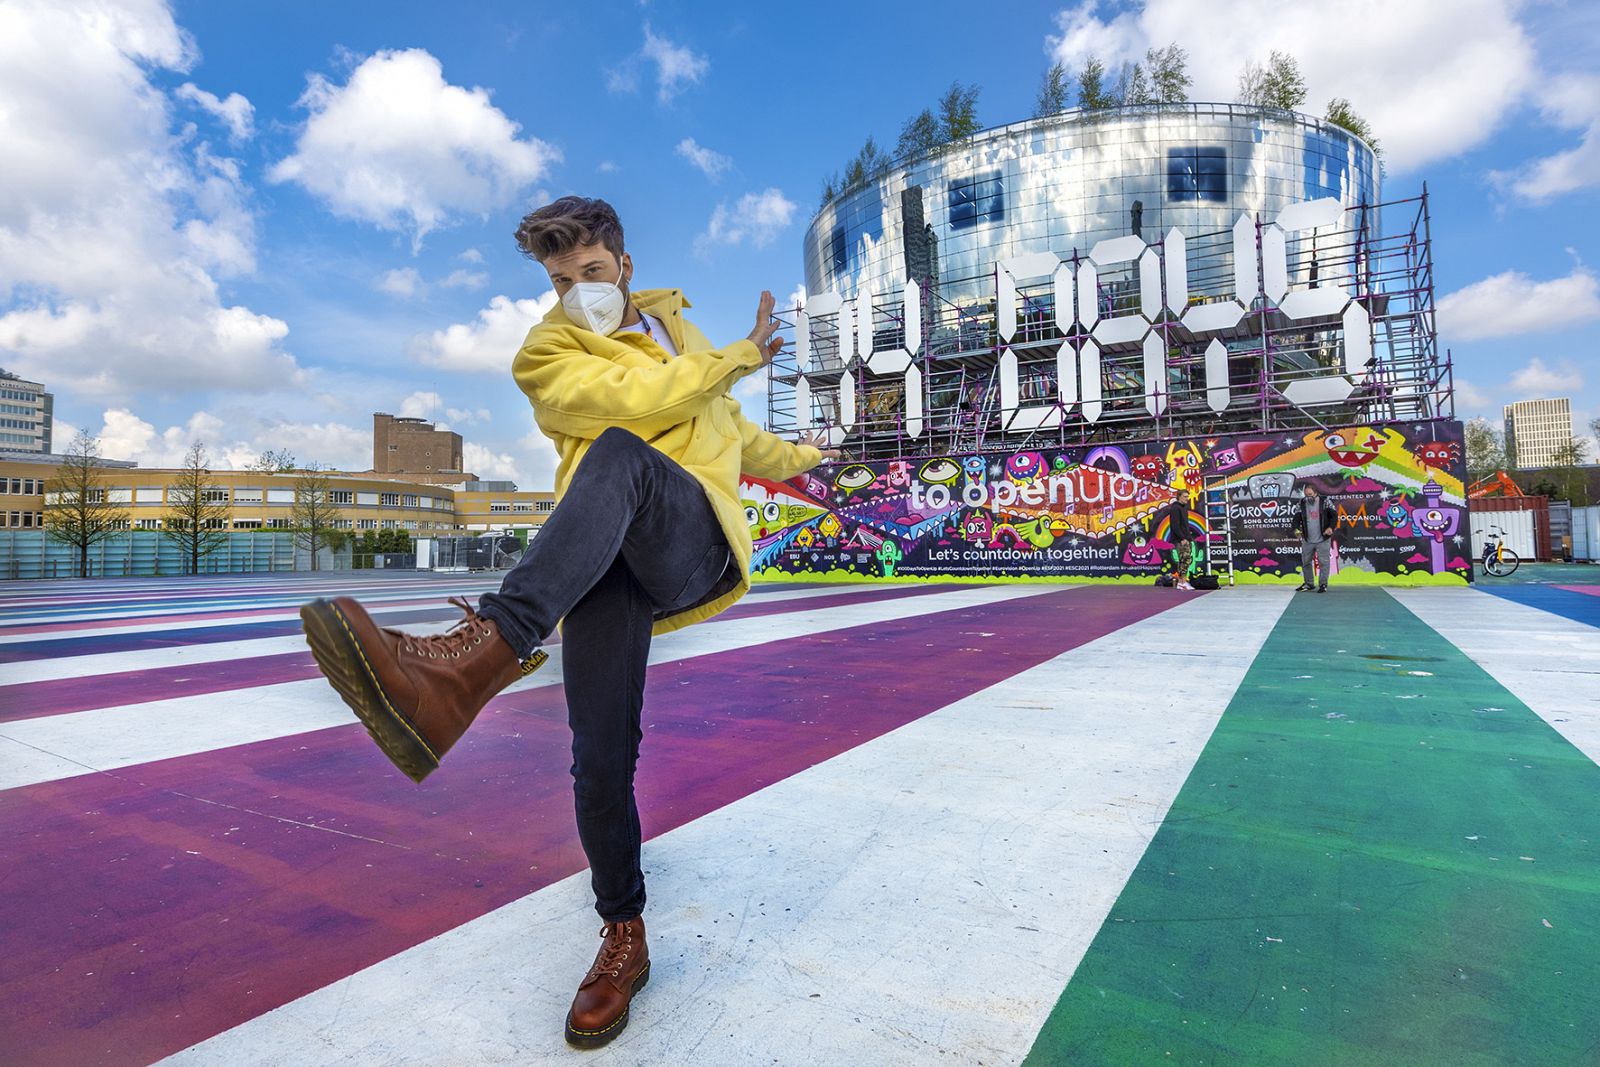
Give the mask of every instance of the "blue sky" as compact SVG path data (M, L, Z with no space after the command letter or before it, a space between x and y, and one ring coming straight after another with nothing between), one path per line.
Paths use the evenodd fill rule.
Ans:
M302 460L360 469L368 464L373 410L431 416L464 434L473 471L547 487L553 460L508 372L521 333L551 300L542 270L516 253L510 235L523 211L569 191L607 197L622 213L640 285L682 286L713 340L745 335L761 287L786 296L802 281L800 242L822 182L871 134L891 145L903 121L957 80L977 87L984 126L1029 117L1043 69L1094 53L1113 63L1175 40L1189 48L1194 99L1231 99L1241 63L1276 48L1295 54L1308 76L1311 112L1340 94L1371 120L1388 153L1387 197L1431 191L1442 343L1456 355L1459 413L1494 415L1508 399L1570 395L1581 426L1600 413L1596 216L1600 142L1600 5L1476 0L1319 4L1218 0L1200 18L1185 0L1129 5L916 3L899 15L723 3L343 3L0 0L0 132L9 154L0 176L0 365L53 387L61 427L99 433L106 454L160 466L202 439L217 466L242 465L264 448L288 448ZM761 397L752 384L742 394L755 414Z

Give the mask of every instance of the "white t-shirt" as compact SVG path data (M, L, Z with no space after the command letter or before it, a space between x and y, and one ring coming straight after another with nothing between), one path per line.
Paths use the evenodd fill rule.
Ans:
M619 327L617 332L641 332L649 336L672 356L679 354L664 324L657 318L640 311L640 322L633 325Z

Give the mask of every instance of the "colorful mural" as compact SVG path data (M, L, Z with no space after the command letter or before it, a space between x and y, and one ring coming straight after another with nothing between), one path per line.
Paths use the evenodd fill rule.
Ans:
M1196 542L1196 557L1220 570L1231 555L1236 581L1298 580L1301 547L1293 532L1299 503L1308 484L1334 503L1338 516L1333 567L1350 581L1466 582L1469 575L1462 430L1453 420L1297 432L918 458L832 464L783 484L747 477L740 483L754 544L753 574L766 578L1071 577L1144 580L1173 566L1174 549L1184 536Z

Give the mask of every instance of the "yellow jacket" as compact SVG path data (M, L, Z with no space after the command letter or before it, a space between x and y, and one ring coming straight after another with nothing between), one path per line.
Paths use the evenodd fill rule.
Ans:
M654 632L661 633L710 618L736 602L748 590L752 542L738 487L740 471L774 480L788 479L820 463L818 449L784 441L747 420L728 392L739 379L761 368L760 350L747 338L718 350L681 313L690 305L678 289L633 291L634 306L664 322L679 354L675 359L643 332L631 331L602 336L572 324L559 303L530 331L513 364L514 379L530 400L539 429L552 440L560 457L554 489L559 502L589 445L608 427L631 431L681 466L702 484L737 562L738 586L709 601L655 621Z

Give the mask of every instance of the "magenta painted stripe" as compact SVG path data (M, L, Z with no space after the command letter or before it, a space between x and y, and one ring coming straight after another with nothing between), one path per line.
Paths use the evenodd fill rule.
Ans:
M498 698L436 776L419 789L392 770L358 727L344 727L7 792L0 797L12 833L0 840L0 914L27 918L0 925L0 1024L11 1064L144 1064L211 1036L584 868L572 823L566 715L561 687L544 687ZM658 666L651 673L639 789L647 836L658 835L1077 646L1181 602L1154 588L1068 591L800 638Z
M1596 596L1600 596L1600 585L1561 585L1556 587L1558 588L1573 592Z
M0 723L125 705L131 714L146 702L253 688L316 677L318 673L309 652L291 652L246 658L117 672L91 676L47 680L0 687ZM939 591L935 586L885 586L799 600L746 600L717 618L735 619L892 600ZM445 608L377 616L379 623L444 621L459 616L458 608ZM300 631L297 618L293 623L275 625L273 636L287 636ZM163 646L182 644L180 637L163 641ZM559 635L553 635L550 644L559 643Z

